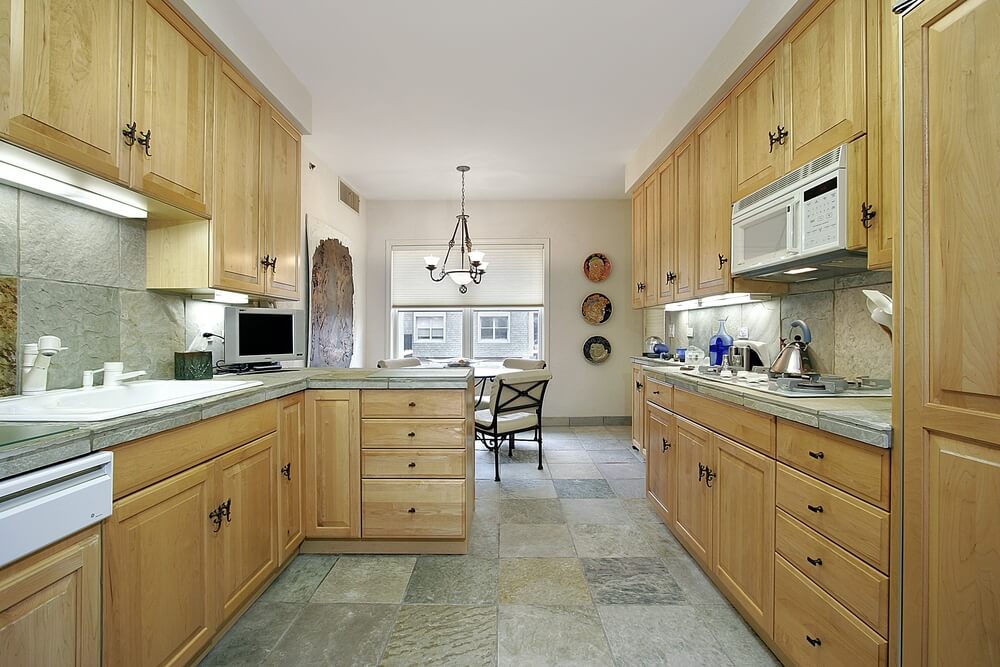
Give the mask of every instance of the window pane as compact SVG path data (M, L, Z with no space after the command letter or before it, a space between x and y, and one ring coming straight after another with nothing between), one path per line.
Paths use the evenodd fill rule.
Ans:
M472 312L476 335L472 337L472 357L481 360L502 360L508 358L539 358L538 320L542 309L512 309L504 312L479 310Z
M463 314L461 310L433 311L396 310L394 323L395 331L393 351L393 357L415 357L432 360L456 358L462 356L463 337Z

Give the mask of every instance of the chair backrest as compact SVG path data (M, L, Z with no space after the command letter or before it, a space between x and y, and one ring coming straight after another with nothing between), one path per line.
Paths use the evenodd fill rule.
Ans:
M547 384L553 376L548 370L530 370L520 371L516 370L498 374L493 381L490 390L490 411L495 415L512 412L519 412L535 410L540 414Z
M377 362L377 368L383 368L390 369L412 367L420 366L421 362L418 358L412 357L414 358L388 359L383 359Z
M525 370L536 370L546 368L546 363L544 360L540 360L516 358L508 358L503 361L502 365L506 368Z

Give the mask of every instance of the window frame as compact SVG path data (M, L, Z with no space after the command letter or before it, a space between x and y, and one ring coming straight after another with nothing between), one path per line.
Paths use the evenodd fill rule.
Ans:
M512 311L486 311L474 309L475 319L476 343L511 343L511 338L510 332L512 316L511 318ZM506 318L506 326L501 328L507 331L505 338L496 338L495 335L498 328L495 323L491 328L494 336L490 338L482 338L483 328L482 319L487 318Z
M413 327L413 338L414 342L431 342L447 344L447 311L413 311L413 316L414 320ZM421 338L418 333L419 329L418 322L419 318L439 318L441 322L441 338L434 338L434 330L439 327L432 326L427 327L431 337L425 338Z

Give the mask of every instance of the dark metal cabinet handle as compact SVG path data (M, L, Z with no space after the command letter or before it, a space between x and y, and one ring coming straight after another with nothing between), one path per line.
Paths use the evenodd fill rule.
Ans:
M411 400L408 404L408 406L412 408L417 406L416 402L412 401Z
M654 395L659 395L660 393L660 391L659 390L655 390L651 393Z
M872 225L872 221L876 216L876 212L873 206L864 201L861 206L861 222L865 229L870 229Z
M719 262L719 270L721 271L726 263L730 260L721 253L718 254Z
M416 467L416 463L414 462L410 462L408 465L409 468L414 468Z
M705 476L705 473L707 469L708 468L699 462L698 466L699 470L699 474L698 479L699 482L703 480Z
M807 504L807 508L811 511L815 513L823 513L824 509L822 505L815 505Z
M139 132L136 141L139 145L143 146L146 156L151 156L151 129L144 132L146 133Z
M673 284L676 279L676 274L672 272L667 272L665 276L665 282L668 284Z
M773 152L773 148L776 143L778 143L778 139L776 134L768 130L769 153Z
M270 263L270 255L265 255L260 261L261 265L264 267L265 271L269 267Z
M712 481L717 477L717 473L710 468L706 466L706 471L705 478L706 486L710 488L712 487Z
M270 263L270 267L273 274L276 270L276 268L277 256L273 256L275 257L272 257Z
M806 559L811 565L816 566L822 566L823 562L822 558L814 558L807 556Z
M126 125L122 132L125 144L130 147L133 146L136 140L136 122L133 122Z
M824 452L820 451L819 452L809 451L808 454L811 457L815 459L820 460L824 459Z
M412 431L411 431L407 433L407 436L410 438L414 438L416 435L416 433Z
M231 498L224 502L221 507L222 511L227 523L231 523Z
M785 141L789 134L789 133L782 125L778 125L776 129L776 133L768 132L769 144L769 153L771 153L775 144L784 145Z
M287 480L291 481L291 464L290 462L281 468L281 473Z
M642 383L638 381L635 382L636 391L638 392L642 391L643 387Z
M413 507L412 507L407 510L408 513L415 513L416 511L417 510Z
M662 438L662 451L665 452L673 445L665 438Z
M822 643L820 638L814 638L806 634L806 639L812 646L816 647L821 646Z
M215 527L213 531L215 533L219 532L222 526L222 520L223 516L222 511L222 507L221 505L212 511L208 515Z

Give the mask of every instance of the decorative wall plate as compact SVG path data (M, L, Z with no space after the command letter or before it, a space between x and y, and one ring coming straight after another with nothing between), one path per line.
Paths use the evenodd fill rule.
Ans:
M596 364L605 362L611 356L611 346L608 340L601 336L592 336L584 343L583 350L584 357L590 362Z
M600 293L590 293L584 300L581 307L583 318L589 323L596 325L602 324L610 319L613 311L612 303L608 297Z
M608 257L602 253L596 252L589 255L585 260L583 264L583 271L587 278L594 282L599 282L608 278L612 270L612 264Z

